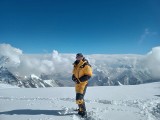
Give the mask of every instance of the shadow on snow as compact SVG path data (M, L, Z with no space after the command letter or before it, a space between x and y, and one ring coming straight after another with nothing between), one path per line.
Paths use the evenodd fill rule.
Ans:
M64 112L64 110L40 110L26 109L17 109L19 110L14 110L8 111L0 112L0 116L1 114L10 115L16 115L14 114L19 115L38 115L42 114L45 115L49 115L60 116L73 115L73 113L61 114L59 114Z
M156 95L154 96L160 97L160 95Z

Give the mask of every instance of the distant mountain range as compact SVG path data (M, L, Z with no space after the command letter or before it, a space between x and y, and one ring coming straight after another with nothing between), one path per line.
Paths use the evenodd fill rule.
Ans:
M105 86L126 85L132 85L141 84L145 83L150 82L160 81L160 79L156 78L153 77L151 71L144 66L143 59L145 57L138 55L89 55L91 56L87 56L92 66L93 70L93 75L91 79L89 81L89 85L92 86ZM74 84L72 80L71 79L71 72L66 71L66 69L72 71L72 66L71 66L73 61L70 60L68 66L65 64L64 69L63 71L63 67L64 66L60 64L61 62L60 60L56 61L53 62L58 65L62 68L60 69L56 66L53 73L40 73L39 76L34 74L34 70L33 73L26 76L20 74L16 74L19 68L15 67L15 72L13 67L10 69L7 65L11 59L5 56L1 56L0 59L0 83L4 83L18 86L19 87L31 88L48 87L54 87L61 86L59 87L68 86L74 86ZM33 55L31 59L47 59L51 57L49 56L39 55L39 57ZM65 55L61 55L61 57L66 56L69 58L73 58L73 55L69 55L63 54ZM34 69L38 69L40 68L36 68ZM24 57L28 56L26 55L27 56L22 56ZM58 58L53 58L56 59ZM57 67L57 72L56 70Z

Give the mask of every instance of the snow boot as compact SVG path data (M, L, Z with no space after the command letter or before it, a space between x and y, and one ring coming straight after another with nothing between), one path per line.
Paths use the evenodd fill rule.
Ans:
M85 103L81 104L79 104L78 115L79 115L83 118L86 118L87 117L86 106L85 108Z
M87 112L85 111L79 111L78 114L79 115L83 118L87 118Z

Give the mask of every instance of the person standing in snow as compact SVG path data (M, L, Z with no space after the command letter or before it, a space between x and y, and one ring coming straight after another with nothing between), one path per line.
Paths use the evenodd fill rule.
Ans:
M74 65L73 70L72 80L75 82L76 99L76 105L77 103L79 108L78 110L78 114L82 116L83 117L87 116L87 114L85 104L84 97L88 83L88 81L91 77L92 75L92 71L91 66L88 61L89 60L86 60L82 53L78 53L76 56L76 61L72 64Z

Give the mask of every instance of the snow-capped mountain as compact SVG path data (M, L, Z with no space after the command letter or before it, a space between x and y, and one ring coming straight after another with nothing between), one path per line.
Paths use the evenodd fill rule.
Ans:
M139 60L136 61L136 65L133 64L135 64L132 59L131 59L133 56L130 55L131 58L127 59L123 59L125 58L123 56L119 56L120 57L116 58L117 56L111 56L114 58L110 58L110 57L106 55L106 60L104 57L101 61L101 56L97 57L97 55L92 57L97 61L95 62L91 62L93 70L93 76L89 81L89 85L92 86L110 86L122 84L123 85L133 85L140 84L152 81L156 81L158 79L154 79L151 75L150 71L145 70L141 64L141 61ZM9 61L9 58L5 59L2 57L0 62L2 67L0 69L0 80L2 83L6 83L19 86L20 87L24 87L28 88L33 87L31 88L46 87L65 86L74 86L74 84L71 79L71 73L62 73L65 71L58 71L55 73L48 73L50 74L44 73L40 74L40 77L37 76L33 74L24 77L13 73L13 67L10 72L6 67L3 67L8 63L5 61ZM111 62L112 60L113 59L119 59L116 61ZM136 55L137 59L139 59L138 55L137 57ZM70 66L70 69L72 69L72 66ZM15 68L16 71L19 68ZM134 55L134 59L135 59L135 55ZM42 57L43 59L43 54Z
M16 76L14 75L9 71L8 70L8 69L2 66L1 68L0 66L0 82L3 83L7 83L13 85L18 85L19 83L19 82L18 78L14 77Z
M15 85L19 87L33 88L46 87L59 86L55 83L53 84L49 84L38 77L32 74L30 77L27 77L23 78L12 74L7 68L1 67L0 70L0 83L3 83L12 85L16 86Z
M0 59L0 83L10 84L11 85L15 86L15 85L19 87L32 88L47 87L59 86L53 81L55 80L50 80L52 84L48 84L48 83L41 79L37 76L33 74L32 74L28 77L25 76L25 77L20 76L16 74L17 75L15 75L5 67L8 62L9 62L9 58L4 56L1 56Z
M49 87L52 87L44 81L40 79L40 78L33 74L31 75L30 76L25 78L26 79L21 80L21 86L19 87L21 87L31 88L29 87L34 88Z
M52 54L22 54L21 50L17 51L11 46L7 46L12 51L8 51L6 56L0 54L0 82L16 85L22 87L33 87L35 88L40 87L63 86L74 86L73 80L71 80L73 65L72 65L75 60L75 54L61 54L54 50ZM160 47L152 48L152 51L145 55L126 54L118 55L120 54L108 55L102 54L84 55L89 61L92 66L93 71L93 75L89 82L89 86L102 86L125 85L130 85L141 84L145 83L150 82L160 81L160 73L159 75L160 70L158 65L160 64Z
M97 86L97 85L102 86L109 86L122 84L123 85L133 85L140 84L152 81L154 81L154 79L153 79L148 71L138 70L136 70L131 68L127 68L123 67L125 68L115 68L117 69L113 68L111 69L107 72L104 71L99 69L95 69L94 72L95 74L90 81L90 85Z

